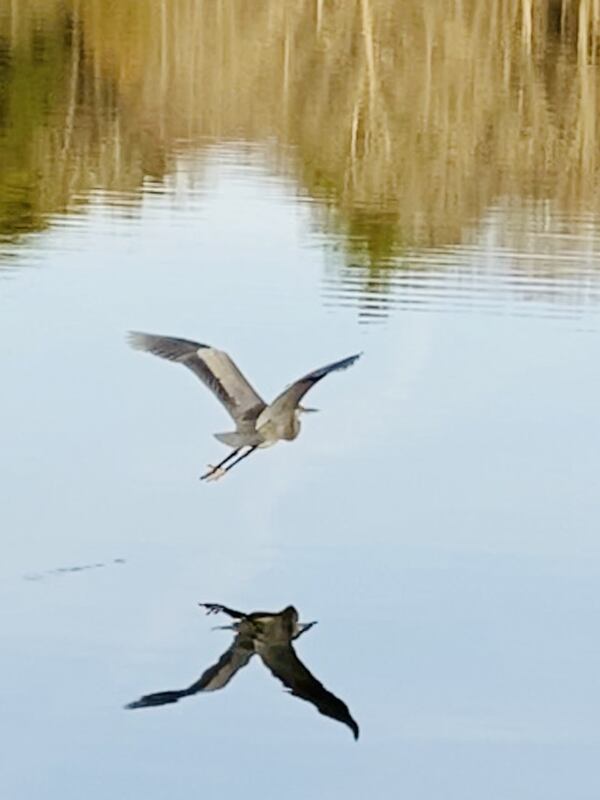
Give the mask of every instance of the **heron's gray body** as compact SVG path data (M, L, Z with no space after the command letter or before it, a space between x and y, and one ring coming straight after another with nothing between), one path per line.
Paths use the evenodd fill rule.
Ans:
M272 403L267 404L251 385L227 353L194 341L173 337L166 337L132 331L129 338L133 347L187 366L209 388L230 414L236 426L234 431L213 434L218 440L235 451L202 478L218 477L256 449L270 446L281 440L291 441L297 437L300 431L300 412L312 410L301 407L300 402L309 389L329 373L349 367L359 358L357 354L333 363L307 374L292 384L276 397ZM250 448L225 470L221 468L242 449Z
M346 724L352 731L356 740L359 735L359 728L345 703L326 689L309 671L296 655L292 642L317 623L299 623L297 610L291 605L279 612L254 612L246 614L218 604L200 604L207 609L207 613L224 613L237 620L229 628L235 631L236 635L233 643L214 665L208 668L197 681L185 689L164 691L147 695L125 706L130 709L168 704L197 693L214 691L225 687L236 673L256 654L273 675L281 681L290 693L313 704L320 713Z

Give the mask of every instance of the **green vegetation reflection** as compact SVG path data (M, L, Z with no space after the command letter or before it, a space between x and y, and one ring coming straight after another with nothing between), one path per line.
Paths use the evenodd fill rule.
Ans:
M6 239L46 227L52 215L73 209L95 190L123 193L134 207L145 177L161 182L183 147L202 153L208 141L246 141L263 145L272 168L293 177L302 192L317 200L317 224L344 239L347 262L376 270L399 265L398 256L414 247L450 245L461 242L486 211L503 198L551 202L573 220L600 211L597 95L599 11L593 0L533 2L529 0L425 0L330 0L250 4L240 0L178 0L177 4L156 0L0 0L0 235Z

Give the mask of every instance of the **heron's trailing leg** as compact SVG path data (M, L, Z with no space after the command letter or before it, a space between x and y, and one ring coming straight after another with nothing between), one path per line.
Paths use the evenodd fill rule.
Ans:
M217 477L221 477L224 473L223 466L236 456L242 448L238 447L231 452L218 464L214 466L209 464L209 470L204 474L200 478L200 480L205 480L213 476Z
M199 603L199 605L207 610L207 614L223 613L235 619L243 619L247 616L244 613L219 604L211 603Z
M222 471L226 474L228 471L247 457L257 449L258 445L250 446L248 450L240 456Z

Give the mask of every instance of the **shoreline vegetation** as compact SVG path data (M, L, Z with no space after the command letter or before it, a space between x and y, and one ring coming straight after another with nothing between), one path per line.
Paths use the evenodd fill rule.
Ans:
M161 184L183 152L193 151L200 160L215 141L261 147L269 168L294 180L300 195L315 199L315 225L343 239L346 262L377 270L393 265L399 254L415 248L455 246L493 207L531 205L567 215L567 232L600 211L599 88L600 0L406 0L302 0L257 4L234 0L147 0L0 0L0 242L48 227L52 216L86 203L92 192L123 194L134 210L145 180Z

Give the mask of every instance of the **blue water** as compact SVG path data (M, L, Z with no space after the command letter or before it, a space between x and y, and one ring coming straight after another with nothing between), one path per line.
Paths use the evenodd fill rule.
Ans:
M407 257L407 269L372 301L352 288L334 234L322 234L312 204L266 167L261 154L215 147L202 165L183 157L167 185L148 184L136 197L96 194L89 204L50 220L49 229L4 247L0 275L0 508L3 550L0 566L3 797L20 799L245 797L332 798L387 797L506 800L596 799L600 791L597 766L600 687L598 509L600 373L599 312L595 302L596 244L566 237L547 255L548 232L537 229L532 209L528 247L518 252L504 238L511 222L499 206L462 246L430 254L431 282L422 279L426 251ZM210 435L231 425L215 399L184 369L129 349L124 336L131 328L192 338L229 351L266 399L309 370L360 350L365 355L351 370L328 377L306 399L322 411L306 418L299 440L256 453L218 484L202 485L197 477L225 451ZM320 622L296 644L299 656L327 687L345 700L362 728L358 744L347 729L286 694L260 664L252 662L225 690L156 709L125 712L123 705L144 693L187 686L227 647L230 639L197 606L198 601L220 602L246 610L296 605L303 619ZM514 266L537 256L567 265L559 277L542 278ZM589 279L573 286L565 270L587 250Z

